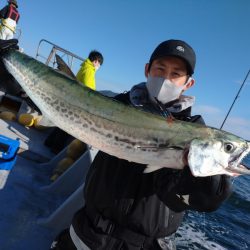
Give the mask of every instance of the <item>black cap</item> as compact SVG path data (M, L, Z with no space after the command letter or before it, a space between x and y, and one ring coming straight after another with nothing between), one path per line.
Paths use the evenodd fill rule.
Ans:
M183 59L187 63L188 71L188 72L191 76L194 72L194 71L196 60L196 56L194 51L191 46L189 46L186 42L179 40L167 40L158 45L152 54L150 58L150 59L149 63L152 64L153 60L158 59L162 57L169 56L175 56Z
M16 0L9 0L9 2L8 0L9 4L13 4L17 7L15 8L18 8L18 5Z

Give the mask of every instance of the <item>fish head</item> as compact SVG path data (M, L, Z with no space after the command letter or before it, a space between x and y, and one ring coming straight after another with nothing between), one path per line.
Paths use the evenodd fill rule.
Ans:
M225 138L213 139L195 139L191 142L188 155L188 164L193 175L202 177L203 176L209 176L221 174L225 174L231 176L236 176L244 174L250 174L250 169L241 164L243 159L250 151L250 143L236 136L231 135L231 137L225 136Z

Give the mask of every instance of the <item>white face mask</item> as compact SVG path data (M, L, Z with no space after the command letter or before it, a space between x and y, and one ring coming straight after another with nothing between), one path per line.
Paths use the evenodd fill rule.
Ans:
M146 85L149 95L150 99L154 102L156 102L156 99L162 103L163 104L165 104L176 99L178 99L181 93L185 86L186 85L181 86L177 86L172 82L168 79L167 79L160 77L153 77L149 76L147 79Z
M100 68L100 64L94 66L96 71Z

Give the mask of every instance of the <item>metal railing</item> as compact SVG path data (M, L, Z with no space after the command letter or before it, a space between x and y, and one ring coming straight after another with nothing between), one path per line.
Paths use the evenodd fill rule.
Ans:
M16 28L15 34L15 38L18 39L20 39L22 32L23 31L19 28Z
M67 50L62 48L55 44L47 40L43 39L41 39L38 46L36 54L36 59L37 59L41 58L45 60L45 64L54 68L55 68L56 62L56 60L55 55L60 53L62 58L66 57L67 60L65 62L72 71L73 65L73 63L77 60L81 62L83 62L85 59ZM41 52L42 48L41 48L43 43L44 43L52 47L49 51L49 55L48 56L44 56Z

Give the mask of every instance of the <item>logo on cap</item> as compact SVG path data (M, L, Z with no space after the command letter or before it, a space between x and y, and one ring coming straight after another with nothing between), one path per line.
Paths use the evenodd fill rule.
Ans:
M178 46L175 48L179 51L184 53L185 50L184 49L182 46Z

